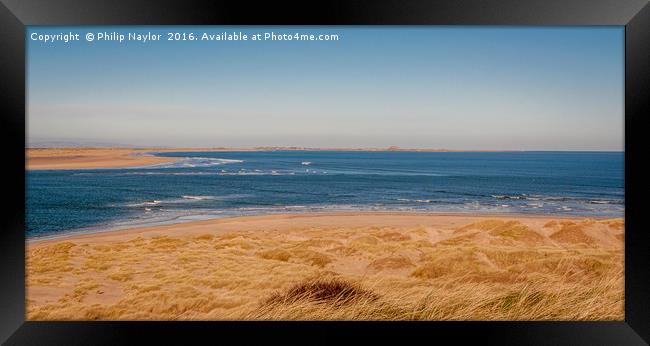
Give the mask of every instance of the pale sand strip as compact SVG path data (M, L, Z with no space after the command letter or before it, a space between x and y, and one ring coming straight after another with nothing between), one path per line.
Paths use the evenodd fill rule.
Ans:
M82 169L123 168L146 166L176 161L180 158L165 157L161 157L145 154L160 152L205 152L228 151L231 149L217 148L150 148L142 149L120 148L83 148L29 148L25 150L26 162L26 169L31 170L49 170Z
M245 231L263 230L267 229L284 230L299 227L368 227L380 225L390 227L410 227L423 226L450 227L486 219L505 218L515 220L525 220L532 221L536 224L544 223L550 220L582 220L586 217L566 215L520 214L497 213L483 214L479 213L409 212L375 211L377 212L323 212L223 217L204 220L171 223L152 226L135 227L83 233L64 234L59 236L40 238L32 238L28 240L28 247L48 245L62 241L81 241L91 243L119 241L137 236L191 236L205 232L220 233L240 230ZM602 217L589 217L595 220L608 218Z
M624 226L623 219L563 218L552 216L419 214L413 213L331 213L235 217L71 236L63 238L32 241L27 244L27 318L31 320L84 319L126 320L181 319L490 319L620 320L624 318L623 250ZM308 301L286 301L295 292L315 289L310 283L323 279L363 288L355 291L354 302L344 305ZM336 291L342 286L329 283L327 287Z
M172 158L143 155L132 155L146 153L151 150L129 149L93 148L64 148L60 149L26 149L26 169L31 170L52 170L75 169L119 168L134 167L152 165L174 161L178 158Z

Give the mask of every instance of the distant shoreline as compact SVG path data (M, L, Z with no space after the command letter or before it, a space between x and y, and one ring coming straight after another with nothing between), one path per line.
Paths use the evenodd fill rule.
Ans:
M176 161L178 158L156 156L147 154L154 152L162 153L173 152L233 152L238 151L253 152L276 151L344 151L377 152L391 151L398 152L454 152L446 149L403 149L394 147L384 148L316 148L286 147L228 148L224 147L208 148L137 148L75 147L68 147L64 148L26 148L26 170L52 170L85 169L128 168L152 165Z
M26 150L44 151L49 150L122 150L145 151L168 152L206 152L217 151L229 152L250 151L254 152L273 151L352 151L389 152L393 151L400 152L624 152L624 150L587 150L561 149L455 149L433 148L405 148L392 146L390 147L368 147L364 148L342 147L308 147L286 146L268 146L246 147L159 147L140 147L114 146L63 146L37 147L25 147Z
M243 152L288 151L311 151L315 152L330 151L353 152L429 152L452 153L475 152L479 153L516 152L536 152L527 150L465 150L401 148L397 147L377 148L319 148L297 147L269 147L235 148L220 147L208 148L133 148L111 147L62 147L58 148L25 148L26 170L58 170L81 169L131 168L171 162L175 161L179 158L146 155L154 152L159 153L182 152ZM625 152L623 151L584 151L588 152ZM565 152L580 152L580 151L567 151ZM546 152L543 149L537 152Z

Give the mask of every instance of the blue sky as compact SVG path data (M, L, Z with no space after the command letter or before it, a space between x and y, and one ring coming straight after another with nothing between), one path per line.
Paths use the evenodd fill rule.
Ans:
M385 147L393 145L412 148L554 150L623 150L624 130L624 27L259 27L136 27L29 27L27 36L28 134L29 142L60 140L151 146L232 146ZM215 33L240 31L249 35L273 31L277 33L339 34L339 41L167 41L167 32ZM85 41L86 32L161 33L163 40L145 43L134 41ZM46 43L29 39L31 33L55 34L63 32L79 33L81 41Z

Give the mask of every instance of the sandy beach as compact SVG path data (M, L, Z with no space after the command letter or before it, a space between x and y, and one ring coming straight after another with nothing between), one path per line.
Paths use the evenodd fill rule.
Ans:
M104 147L98 148L69 148L30 148L26 149L26 169L31 170L54 170L77 169L94 169L138 167L158 164L172 162L179 158L161 157L146 154L153 152L209 152L234 150L236 149L218 148L145 148L141 149L123 148L108 148ZM248 151L252 149L238 149L236 150Z
M116 168L145 166L175 161L175 158L170 158L140 155L133 155L146 153L152 150L138 149L110 148L48 148L46 149L26 149L26 169L31 170L79 169Z
M624 292L623 265L624 219L562 218L548 216L423 214L415 213L334 213L235 217L28 241L27 246L27 318L31 320L189 320L290 319L383 320L624 320Z

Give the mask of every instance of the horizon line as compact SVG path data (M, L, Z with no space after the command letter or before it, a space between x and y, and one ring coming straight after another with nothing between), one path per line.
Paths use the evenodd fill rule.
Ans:
M396 146L380 147L313 147L291 146L264 146L236 147L216 146L212 147L192 146L185 147L181 146L176 147L166 146L129 146L123 145L107 146L88 146L84 145L72 146L31 146L27 145L24 149L120 149L143 150L186 150L199 151L203 150L210 151L279 151L283 150L288 151L381 151L404 152L624 152L624 149L459 149L437 148L404 148Z

